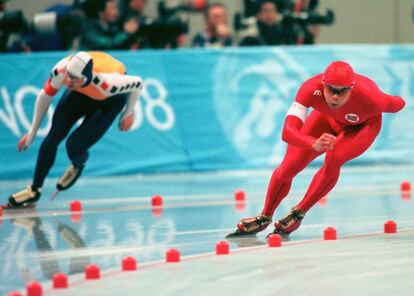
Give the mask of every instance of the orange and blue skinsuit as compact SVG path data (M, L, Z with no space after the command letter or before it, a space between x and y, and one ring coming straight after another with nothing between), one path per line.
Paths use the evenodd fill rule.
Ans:
M133 122L133 109L142 87L142 79L138 76L125 75L126 70L123 64L111 56L101 52L87 52L93 62L86 84L74 90L67 89L57 105L53 116L51 128L41 145L38 155L32 189L41 188L46 177L55 160L58 146L62 140L66 138L73 126L83 117L82 123L71 133L66 142L67 154L72 163L77 167L83 167L89 156L88 150L101 138L110 127L119 113L124 110L120 122L120 130L127 130L132 123L128 124L128 128L123 128L124 122L132 117ZM46 112L52 97L58 92L61 87L67 86L69 81L67 67L73 56L60 60L53 68L50 75L38 97L36 104L42 108L36 108L31 130L27 134L31 136L29 144L33 139L42 119Z

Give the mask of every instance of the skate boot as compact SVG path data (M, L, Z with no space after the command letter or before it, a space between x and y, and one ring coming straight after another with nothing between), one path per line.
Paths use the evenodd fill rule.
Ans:
M66 190L72 186L77 180L80 176L83 170L84 166L84 165L77 167L75 165L71 164L64 173L57 183L56 188L60 191Z
M275 222L274 227L275 225L274 233L276 233L284 235L289 234L298 228L301 224L301 222L305 215L305 213L296 206L295 205L290 211L288 215L282 219Z
M253 235L263 230L271 223L271 219L268 216L261 214L255 217L245 218L239 221L236 232L230 234L226 237L228 238L236 236L245 235Z
M36 202L40 199L41 193L40 189L34 191L30 185L27 188L19 192L15 193L11 195L10 196L8 200L8 207L11 208L34 207L36 206Z

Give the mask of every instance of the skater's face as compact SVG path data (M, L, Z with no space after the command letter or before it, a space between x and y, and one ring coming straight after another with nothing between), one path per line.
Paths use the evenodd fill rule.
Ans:
M68 71L67 72L66 78L67 82L67 88L70 90L74 90L82 86L84 82L84 79L82 78L80 78L72 74Z
M349 99L351 94L352 87L339 85L334 85L324 84L324 97L326 102L331 109L338 109L344 105Z

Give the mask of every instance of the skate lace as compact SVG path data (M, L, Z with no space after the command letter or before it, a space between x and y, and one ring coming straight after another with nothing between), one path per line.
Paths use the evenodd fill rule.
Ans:
M281 224L282 223L284 227L289 227L295 223L297 219L291 214L288 215L288 216L281 220Z
M255 230L259 228L266 223L270 221L269 220L266 216L262 215L254 217L250 220L246 221L243 223L245 227L246 231L250 231Z
M292 209L290 214L288 216L281 220L281 222L284 226L285 227L289 227L295 223L296 221L301 220L303 219L304 215L301 210L295 208L293 209Z
M28 185L27 188L15 194L13 194L13 197L15 201L20 203L25 202L25 201L35 197L37 192L33 191L30 185Z
M76 175L76 168L74 166L70 166L69 168L64 174L61 179L60 183L63 185L64 185L70 182L72 178Z
M27 188L19 192L15 195L16 199L28 199L34 196L35 195L33 191L32 191L30 186L31 185L27 186Z

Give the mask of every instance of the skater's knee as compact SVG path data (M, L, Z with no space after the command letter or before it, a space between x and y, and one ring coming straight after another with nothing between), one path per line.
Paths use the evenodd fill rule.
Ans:
M51 130L45 138L42 143L42 146L47 147L57 147L64 138L65 136L65 134L58 131Z
M339 167L343 165L346 161L346 157L343 154L336 151L332 151L327 153L325 159L325 163L330 167Z
M65 145L66 147L67 152L69 155L73 155L83 153L84 150L86 150L84 142L81 141L79 135L73 134L67 140Z
M43 141L40 147L40 149L44 151L56 149L60 142L59 140L53 137L49 137L48 135Z
M66 148L67 154L70 159L74 157L78 154L79 154L79 150L80 148L76 141L75 141L71 138L69 138L66 142L65 147L66 145Z
M294 178L299 172L303 170L303 165L293 164L291 164L287 166L286 165L282 165L274 171L278 175L281 180L288 180Z
M65 147L66 145L66 149L69 154L73 153L77 148L76 141L74 141L72 137L68 137L70 138L66 141Z
M325 160L324 164L325 170L330 172L330 174L334 174L338 172L343 164L347 161L346 160L343 156L339 154L331 153L332 154L327 154Z
M71 138L66 142L66 146L67 154L72 163L79 166L85 164L89 156L88 150L80 143Z

